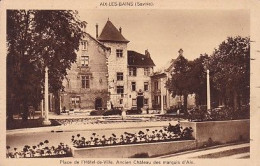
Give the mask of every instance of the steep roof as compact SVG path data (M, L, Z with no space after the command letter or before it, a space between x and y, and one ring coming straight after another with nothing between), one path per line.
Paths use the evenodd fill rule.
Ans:
M172 69L173 71L175 59L172 59L170 60L162 67L156 70L151 77L162 77L166 76L166 74L168 71L171 75Z
M129 50L128 52L127 50L128 60L128 66L145 66L143 67L147 66L148 67L155 66L154 62L153 61L150 56L141 54L135 51L133 51Z
M124 42L128 43L129 41L126 39L124 37L112 23L112 22L108 20L102 31L100 35L97 39L100 41L104 41L119 42Z
M175 59L172 59L169 61L168 62L165 66L166 67L165 70L166 72L170 72L174 67L174 65Z
M111 49L108 47L107 47L99 41L92 36L88 33L85 34L87 35L98 44L103 48L107 50Z

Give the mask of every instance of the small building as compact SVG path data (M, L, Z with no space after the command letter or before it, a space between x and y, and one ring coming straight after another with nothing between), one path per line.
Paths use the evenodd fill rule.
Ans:
M145 49L145 54L141 54L135 51L128 51L128 102L130 107L133 108L152 108L151 91L151 78L150 76L153 72L153 68L155 65L153 61L150 56L150 54L147 49L146 51Z
M173 72L174 66L174 59L171 59L160 71L154 72L154 73L151 77L151 82L152 88L151 86L152 92L151 91L152 101L152 108L155 109L161 109L161 105L162 97L163 95L163 109L166 110L171 108L180 107L183 105L184 105L184 101L183 96L177 96L173 97L169 90L166 88L166 84L169 79L171 79L171 73ZM187 98L187 108L195 106L195 94L189 94Z

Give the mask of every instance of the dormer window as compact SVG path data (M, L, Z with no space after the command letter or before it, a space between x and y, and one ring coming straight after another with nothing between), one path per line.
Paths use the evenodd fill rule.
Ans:
M129 70L129 76L136 76L137 75L137 71L136 67L130 67Z
M123 50L121 49L116 49L116 55L118 58L122 58L123 56Z
M150 68L149 67L145 67L144 70L144 74L145 76L149 76L150 74Z

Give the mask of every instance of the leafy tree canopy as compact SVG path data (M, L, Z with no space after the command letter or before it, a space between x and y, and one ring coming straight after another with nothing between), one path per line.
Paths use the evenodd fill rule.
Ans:
M11 114L16 111L10 106L18 102L23 106L23 111L26 115L28 103L38 105L42 97L42 93L44 78L44 69L46 65L49 69L49 79L50 91L54 93L62 89L62 81L66 74L66 70L71 68L71 63L76 62L76 52L79 48L80 40L84 35L83 29L86 25L86 23L79 20L77 11L65 10L7 10L7 45L8 49L7 60L7 92L8 106L7 111ZM16 105L16 110L21 107Z

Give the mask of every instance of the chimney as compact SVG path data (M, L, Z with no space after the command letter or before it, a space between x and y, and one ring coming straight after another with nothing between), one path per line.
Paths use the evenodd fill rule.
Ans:
M96 24L96 38L98 38L98 24Z
M149 58L150 58L150 54L148 50L149 49L145 50L145 55Z
M119 31L122 35L122 28L120 26Z
M86 32L86 26L84 26L83 29L84 32Z
M87 28L87 25L88 23L84 21L83 27L83 31L86 33L87 33L87 29L86 31Z
M177 52L179 52L179 56L183 56L183 52L182 48Z

